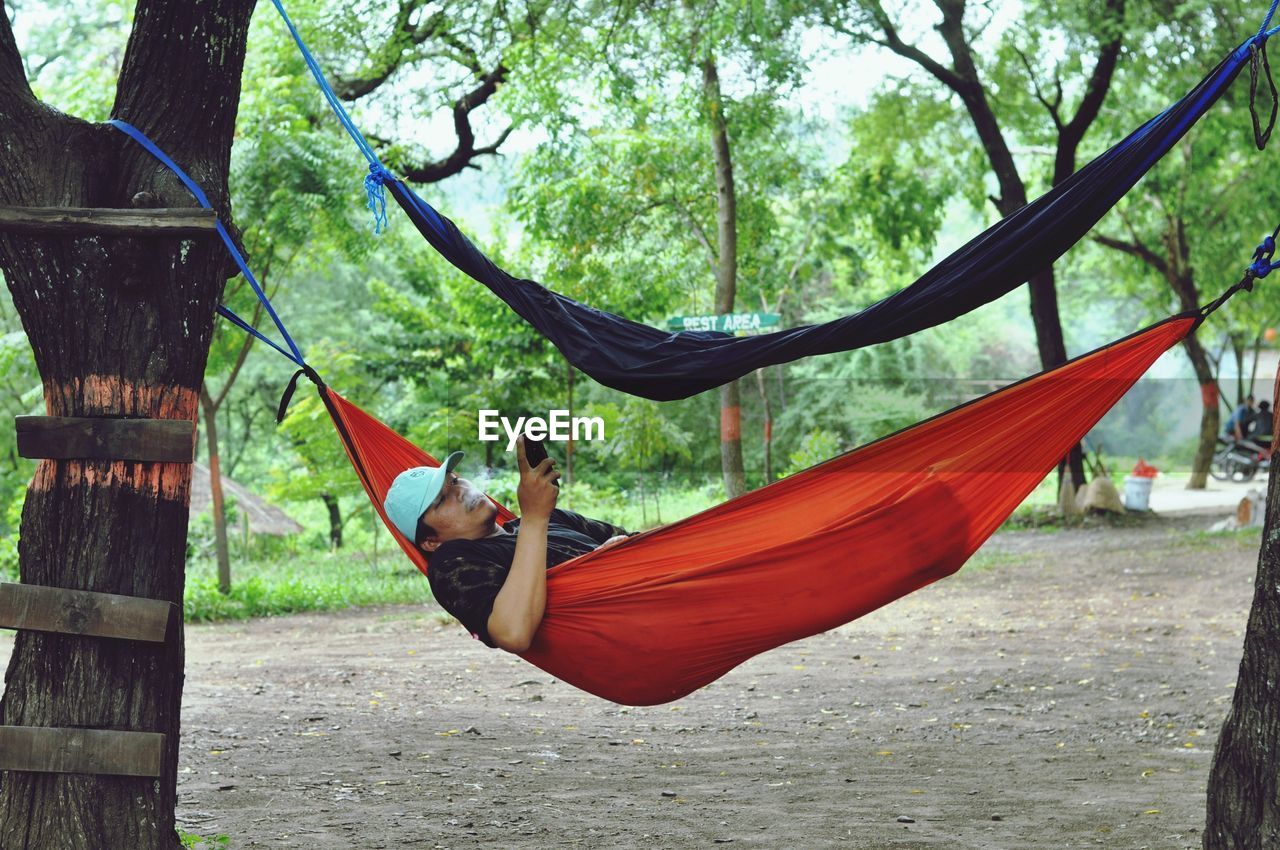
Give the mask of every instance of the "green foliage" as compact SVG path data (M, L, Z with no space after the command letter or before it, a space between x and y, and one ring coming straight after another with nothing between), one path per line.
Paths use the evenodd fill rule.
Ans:
M797 448L789 454L790 464L784 472L783 477L802 471L837 455L843 450L843 443L838 435L815 427L800 440Z
M216 848L227 848L231 847L229 835L221 834L205 837L179 829L178 836L182 847L191 850L216 850Z
M376 567L365 561L365 556L342 556L316 552L276 560L239 563L236 567L238 577L229 596L218 592L215 564L208 559L189 564L184 597L184 615L188 622L198 622L280 615L309 611L331 610L363 605L421 603L431 600L430 589L425 577L404 558L397 548L389 547Z
M606 422L606 434L615 434L610 443L610 450L620 468L647 472L652 470L657 459L663 456L690 459L689 436L675 427L669 419L662 415L660 403L641 398L629 397L620 404L592 406L587 414L600 416Z
M25 2L18 6L15 15L15 31L22 34L24 64L34 93L43 100L61 110L92 121L103 121L108 118L115 93L115 83L124 55L124 49L132 23L135 4L132 0L91 0L87 2L69 1L57 4Z
M19 540L19 527L27 489L23 488L5 505L3 519L3 533L0 537L0 576L10 581L17 581L19 576L18 544Z

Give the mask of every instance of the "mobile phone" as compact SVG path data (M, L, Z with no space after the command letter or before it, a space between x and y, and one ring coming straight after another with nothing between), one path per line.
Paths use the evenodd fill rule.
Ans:
M544 441L531 438L526 434L524 437L526 459L531 469L537 466L548 457ZM559 481L554 481L555 486L559 487Z

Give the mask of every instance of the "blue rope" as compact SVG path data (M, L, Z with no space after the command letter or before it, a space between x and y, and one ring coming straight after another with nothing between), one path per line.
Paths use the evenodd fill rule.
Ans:
M1276 247L1276 239L1280 232L1280 226L1277 230L1263 240L1255 250L1252 261L1248 268L1248 272L1256 279L1264 278L1280 266L1280 262L1272 262Z
M300 366L306 365L299 349L290 336L230 235L220 220L216 224L217 231L242 273L248 281L289 347L288 352L258 332L249 324L225 307L219 306L219 312ZM171 158L138 129L121 120L113 119L106 122L131 137L176 175L205 209L213 209L204 191Z
M1280 0L1273 0L1263 22L1260 27L1257 38L1260 39L1265 39L1269 34L1267 30L1280 4Z
M373 149L357 128L328 82L318 62L308 49L296 27L285 10L281 0L271 0L286 25L304 60L320 88L324 97L344 128L355 142L369 164L370 175L365 178L364 185L367 196L367 204L374 217L375 234L380 234L388 225L384 183L394 178L380 161Z
M374 217L374 229L375 235L379 234L389 226L386 210L387 207L384 186L387 181L395 178L379 164L370 164L370 174L364 179L364 186L367 197L367 206Z

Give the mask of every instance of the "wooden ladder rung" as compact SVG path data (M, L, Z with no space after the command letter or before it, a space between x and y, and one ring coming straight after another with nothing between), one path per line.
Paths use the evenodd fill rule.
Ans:
M93 236L98 235L149 236L216 235L217 221L215 211L196 208L165 208L157 209L0 206L0 231L41 236Z
M160 643L164 642L171 620L177 613L177 605L165 601L111 594L15 583L0 583L0 628L23 629L93 637L115 638Z
M159 733L69 728L0 726L0 770L149 777L159 777L161 770L164 735Z
M195 460L196 426L193 420L163 419L137 419L92 417L17 416L15 420L18 453L23 457L37 459L69 459L191 463Z

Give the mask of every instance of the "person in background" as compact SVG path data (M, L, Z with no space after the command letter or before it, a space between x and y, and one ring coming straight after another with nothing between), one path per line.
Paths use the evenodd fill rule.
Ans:
M1247 437L1251 441L1265 448L1269 448L1273 439L1273 412L1269 401L1263 400L1257 404L1257 410L1253 415L1252 427Z
M1248 435L1249 431L1253 424L1253 418L1255 414L1254 403L1254 396L1251 394L1246 397L1245 401L1236 408L1226 422L1224 428L1224 437L1237 442L1244 440Z

